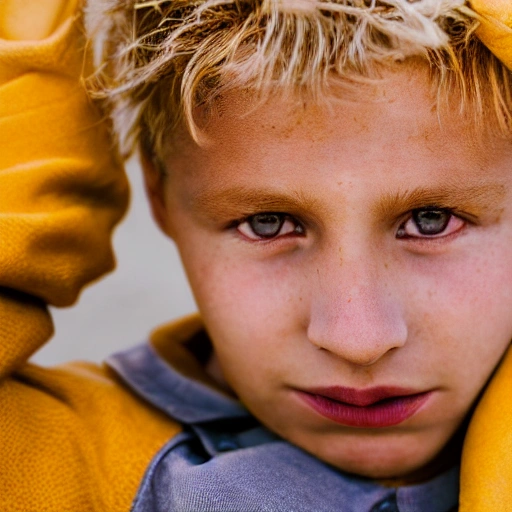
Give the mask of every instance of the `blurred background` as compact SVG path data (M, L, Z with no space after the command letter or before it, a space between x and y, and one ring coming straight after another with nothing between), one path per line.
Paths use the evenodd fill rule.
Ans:
M111 353L144 341L154 328L175 318L195 311L196 307L174 244L163 235L152 221L143 188L141 172L137 160L133 159L127 164L127 172L131 185L132 195L130 211L114 233L114 246L117 258L117 270L85 289L75 307L64 309L52 309L55 326L54 338L32 357L32 361L45 365L51 365L71 360L82 359L99 362Z

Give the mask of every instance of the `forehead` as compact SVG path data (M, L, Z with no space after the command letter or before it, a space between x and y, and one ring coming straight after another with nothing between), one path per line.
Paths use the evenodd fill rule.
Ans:
M463 115L460 110L460 98L454 94L439 103L426 66L405 65L383 70L381 79L354 85L349 90L333 82L331 96L319 101L305 101L296 95L280 93L261 101L248 90L236 90L225 93L205 112L197 112L204 139L199 145L185 132L180 133L179 142L166 158L171 173L183 171L189 179L200 176L200 187L215 186L226 180L240 181L270 178L277 184L281 177L286 178L297 169L308 170L317 176L328 174L334 164L362 178L370 180L384 171L389 177L400 173L404 180L418 180L436 173L451 182L464 181L471 175L474 179L484 179L494 172L503 174L511 162L511 141L475 127L470 111Z

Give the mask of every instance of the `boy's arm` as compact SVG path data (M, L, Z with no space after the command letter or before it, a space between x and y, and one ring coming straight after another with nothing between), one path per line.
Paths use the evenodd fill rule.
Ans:
M73 303L83 286L112 268L111 231L125 211L128 193L126 179L112 149L107 126L100 113L89 101L80 81L84 68L84 39L76 13L79 6L77 0L0 0L0 472L0 508L2 512L38 511L121 512L129 510L148 465L163 444L181 429L176 423L138 398L122 385L108 368L85 364L75 364L49 370L26 363L32 353L50 338L53 328L47 305L67 306Z
M81 74L87 71L84 56L85 39L80 32L80 23L75 23L77 0L0 0L0 240L0 379L20 367L33 352L50 338L53 326L46 305L67 306L72 304L83 286L114 267L111 245L111 231L126 209L127 183L121 166L114 159L107 126L102 121L101 115L87 97L80 81Z
M471 6L482 18L482 22L477 32L479 37L486 46L503 62L512 70L512 4L510 0L471 0Z

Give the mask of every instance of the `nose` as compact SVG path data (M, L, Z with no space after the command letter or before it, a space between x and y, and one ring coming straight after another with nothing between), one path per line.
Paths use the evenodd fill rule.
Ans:
M318 272L318 285L315 289L312 299L307 334L309 341L318 348L326 351L354 365L365 367L373 365L391 351L404 346L407 339L407 326L400 303L398 290L391 280L382 275L377 268L362 261L346 262L331 273L328 265Z

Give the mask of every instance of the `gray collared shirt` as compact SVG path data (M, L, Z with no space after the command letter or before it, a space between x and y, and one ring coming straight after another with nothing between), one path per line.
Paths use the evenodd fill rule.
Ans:
M239 402L199 382L184 376L162 359L148 343L109 357L107 363L133 391L183 425L183 432L172 438L155 456L147 470L132 507L132 512L397 512L450 512L458 509L459 468L454 468L425 483L417 485L394 488L384 487L373 482L346 474L329 466L295 446L283 440L260 425Z

